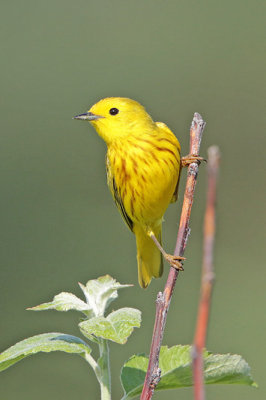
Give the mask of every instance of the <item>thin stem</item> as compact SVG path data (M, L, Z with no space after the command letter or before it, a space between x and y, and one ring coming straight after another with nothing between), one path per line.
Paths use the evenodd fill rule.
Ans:
M102 338L99 344L99 348L100 356L97 363L91 354L85 353L85 359L91 366L94 371L98 381L100 385L101 395L101 400L111 400L111 373L110 369L109 350L108 341L103 339Z
M111 400L111 372L110 368L109 349L108 342L109 341L102 339L100 345L99 343L100 357L98 361L98 364L101 370L101 378L100 382L101 394L101 400Z
M169 273L167 281L163 293L159 292L157 296L155 321L149 359L149 363L140 400L147 400L152 398L154 391L160 379L159 359L159 355L165 327L167 315L176 281L179 273L177 269L171 267ZM184 253L189 233L189 223L195 187L199 166L199 162L194 162L189 165L187 175L187 180L179 227L174 255L182 257ZM192 122L190 130L190 154L198 157L199 153L201 139L205 124L200 114L195 113Z
M86 353L85 356L85 360L89 363L96 374L97 376L97 369L98 365L96 361L94 359L90 354Z
M216 192L220 155L218 147L213 146L208 149L208 165L207 169L208 173L208 183L206 207L204 222L203 255L202 271L201 292L198 310L198 314L194 340L193 353L192 351L194 383L194 400L205 400L203 352L205 346L210 308L212 291L214 278L213 255L215 232L215 214Z

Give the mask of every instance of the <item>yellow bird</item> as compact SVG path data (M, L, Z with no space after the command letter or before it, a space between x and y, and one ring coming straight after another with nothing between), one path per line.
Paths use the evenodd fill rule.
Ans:
M76 119L89 121L107 144L106 166L107 170L107 182L115 202L125 222L131 231L136 235L136 239L139 283L142 288L146 288L153 277L161 277L163 270L162 254L175 268L183 268L178 260L183 258L168 255L161 246L161 236L163 216L170 202L175 202L177 198L177 192L181 168L180 149L179 142L167 125L161 122L154 122L143 106L137 102L128 98L110 97L101 100L91 107L87 113L75 116Z

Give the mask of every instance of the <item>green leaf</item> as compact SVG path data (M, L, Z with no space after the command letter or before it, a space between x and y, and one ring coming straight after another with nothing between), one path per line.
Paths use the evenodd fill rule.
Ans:
M123 288L129 287L134 285L122 285L109 275L106 275L94 280L89 280L86 285L79 284L84 293L88 304L93 311L95 316L103 316L106 309L112 301L116 299L118 296L117 290Z
M141 319L141 313L139 310L131 308L123 308L109 314L107 317L95 317L89 320L84 321L79 324L82 333L88 338L93 340L93 336L99 337L101 338L110 340L120 344L126 343L127 339L131 334L134 327L140 327Z
M252 377L250 372L250 368L246 361L239 355L223 354L213 354L205 351L204 356L204 375L206 384L215 384L219 383L226 384L244 384L252 386L257 386ZM162 346L160 354L159 366L161 370L161 379L155 390L163 390L191 386L193 385L191 365L191 346L182 346L180 345L169 348L166 346ZM133 356L124 364L121 373L121 380L124 391L123 400L133 398L141 393L148 365L148 357L142 354Z
M28 308L28 310L39 311L45 310L49 310L53 309L59 311L64 311L75 310L83 312L86 316L90 316L92 314L92 310L88 304L83 301L73 294L71 293L66 292L62 292L54 297L52 302L44 303L34 307Z
M80 355L84 357L91 352L91 349L84 341L77 337L61 333L46 333L31 337L17 343L0 354L0 371L4 370L24 358L36 353L41 352L61 351L69 353L75 353Z
M85 296L87 302L83 301L73 294L67 292L63 292L55 296L51 302L44 303L34 307L28 308L28 310L39 311L53 309L59 311L65 311L74 310L83 312L88 319L94 316L103 316L106 309L111 302L118 297L117 289L133 286L131 285L122 285L108 275L106 275L95 280L91 280L87 282L86 286L80 283L79 284Z

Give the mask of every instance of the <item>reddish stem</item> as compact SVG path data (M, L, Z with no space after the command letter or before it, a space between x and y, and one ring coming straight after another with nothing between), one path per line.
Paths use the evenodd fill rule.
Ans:
M204 375L204 371L203 352L205 347L211 299L214 278L213 263L213 253L215 233L215 214L216 192L220 156L218 147L213 146L208 149L208 165L207 169L208 173L208 183L206 207L204 223L203 253L202 274L201 293L198 310L198 314L194 340L193 353L192 351L193 364L194 386L194 400L205 400Z
M156 301L156 310L155 321L150 352L149 363L140 400L146 400L151 399L155 389L160 380L159 355L165 327L167 315L176 281L179 273L177 269L171 267L169 273L167 281L163 293L159 291ZM194 192L196 183L199 166L199 163L194 162L189 165L187 175L187 179L182 210L181 214L177 239L174 255L179 256L183 256L185 250L189 232L189 222L190 218ZM192 122L190 130L190 154L197 157L199 154L200 144L205 124L200 114L195 113Z

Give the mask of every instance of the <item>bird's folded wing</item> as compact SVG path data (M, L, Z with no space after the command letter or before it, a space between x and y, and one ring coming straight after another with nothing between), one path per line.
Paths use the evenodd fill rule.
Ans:
M116 205L118 209L121 214L124 221L131 231L133 231L133 222L131 218L129 216L126 211L117 186L107 159L106 165L107 173L107 182L112 195Z
M180 172L179 175L175 190L172 197L171 202L172 203L176 202L178 197L178 191L180 179L180 174L181 176Z

